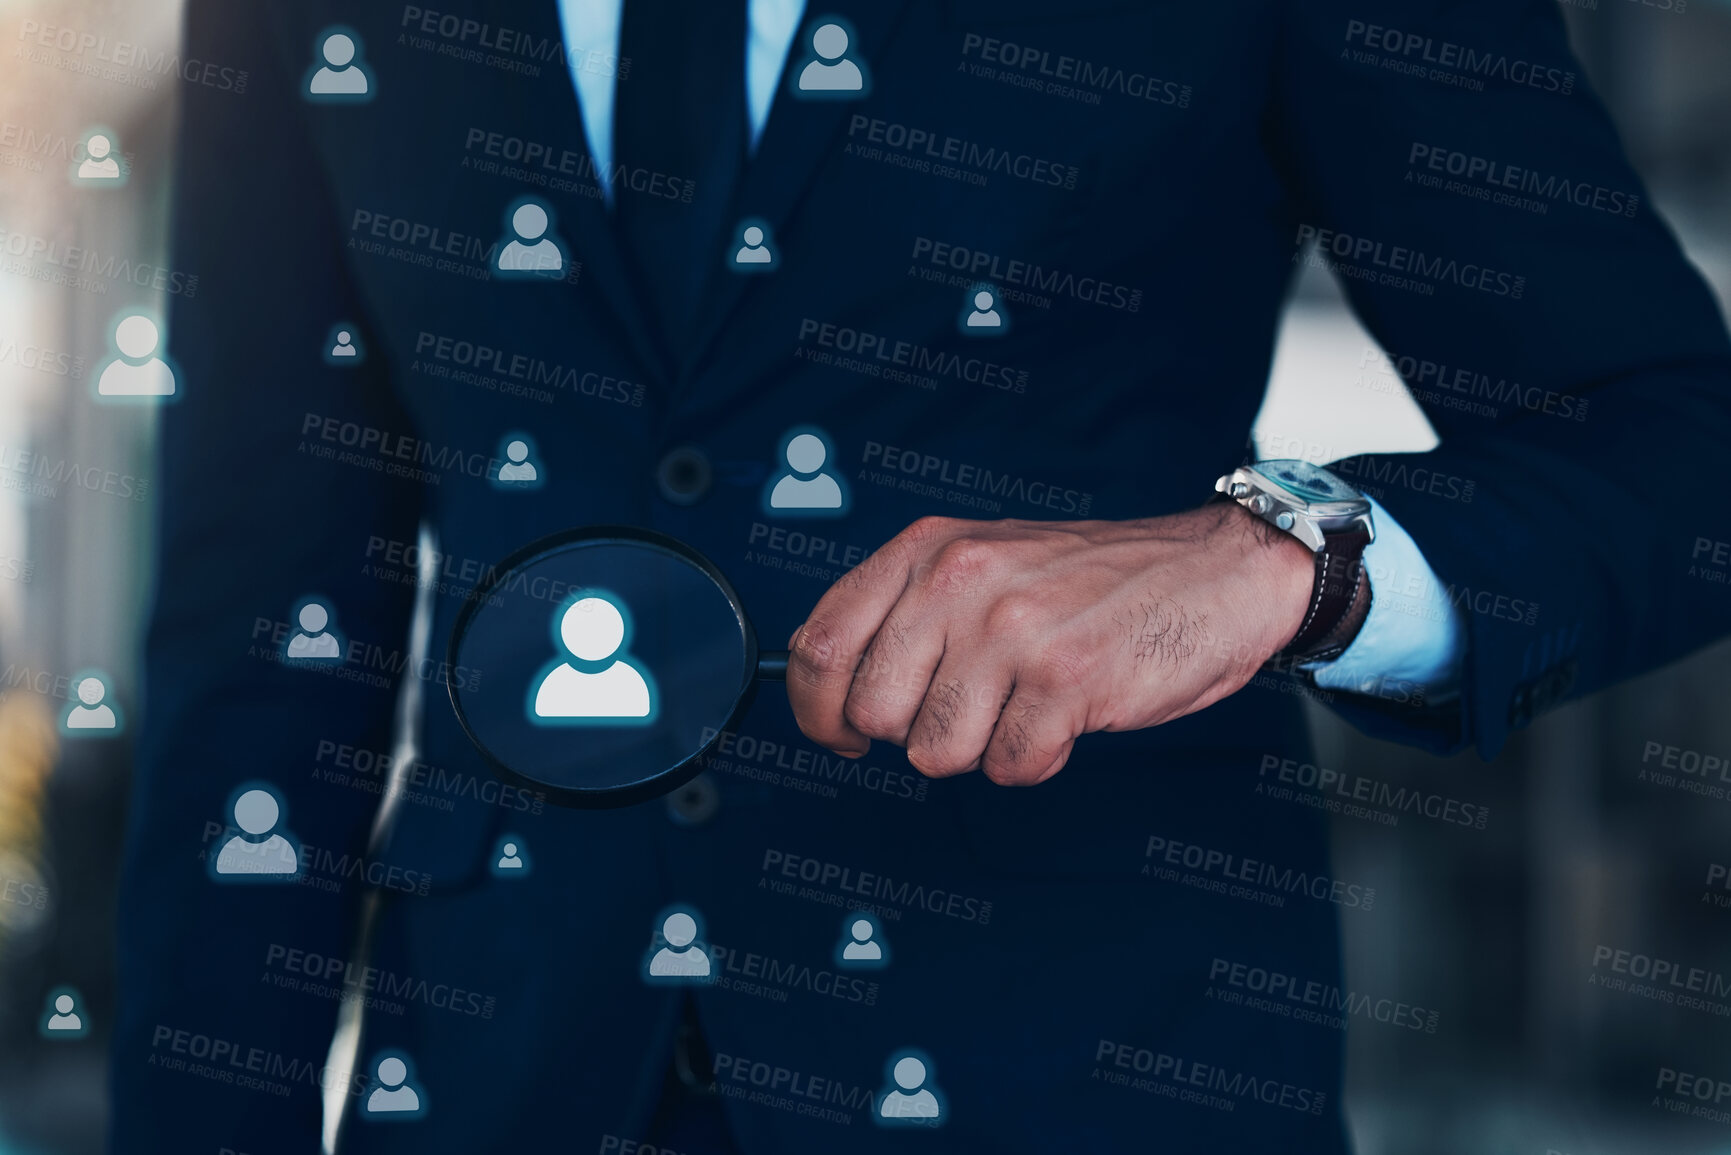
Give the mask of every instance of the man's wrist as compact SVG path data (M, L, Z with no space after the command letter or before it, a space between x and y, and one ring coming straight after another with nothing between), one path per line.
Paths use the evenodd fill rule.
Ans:
M1301 629L1310 607L1317 572L1313 553L1303 543L1230 500L1213 502L1201 508L1215 518L1219 536L1231 549L1236 560L1224 577L1243 586L1256 608L1256 616L1266 624L1267 633L1261 641L1269 657L1285 648Z

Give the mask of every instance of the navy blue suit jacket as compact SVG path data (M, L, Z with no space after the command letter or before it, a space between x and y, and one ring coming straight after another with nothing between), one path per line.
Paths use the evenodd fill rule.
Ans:
M1305 756L1299 699L1273 678L1167 727L1081 739L1065 771L1036 790L997 789L977 775L927 783L890 747L845 764L802 739L780 691L763 693L710 770L719 805L696 825L657 802L600 814L565 811L496 784L454 723L436 666L409 669L413 546L425 522L442 550L428 638L435 663L480 568L539 536L585 522L641 524L685 539L718 562L772 646L788 636L845 566L922 515L1122 519L1187 509L1244 454L1284 296L1313 241L1384 348L1470 377L1414 381L1443 444L1425 457L1355 458L1341 472L1377 493L1464 602L1471 647L1457 704L1420 703L1400 685L1334 704L1371 732L1434 749L1494 752L1541 708L1675 658L1725 631L1724 594L1688 573L1698 543L1731 540L1726 511L1688 499L1676 471L1715 458L1731 432L1731 356L1714 302L1647 201L1546 0L1205 5L1125 0L840 0L873 85L863 102L778 100L729 213L768 221L781 264L766 276L715 274L685 340L661 342L592 176L552 0L470 0L443 25L398 6L193 0L185 56L248 71L245 89L184 86L173 264L199 277L168 318L183 394L163 410L159 560L122 912L122 996L113 1062L117 1151L312 1151L324 1083L337 1082L353 1150L535 1150L641 1138L668 1060L680 995L639 978L660 911L678 901L700 909L723 978L696 1003L747 1151L864 1151L915 1142L939 1151L1342 1151L1340 1030L1219 1001L1223 963L1337 985L1336 918L1375 918L1384 880L1333 875L1320 817L1257 793L1266 760ZM304 886L220 887L205 872L231 793L254 778L277 786L308 861ZM853 506L836 521L771 523L760 503L782 434L798 424L827 430ZM574 270L560 283L506 282L485 274L509 205L526 194L550 203ZM950 1118L930 1135L895 1137L870 1122L888 1056L910 1045L928 1054ZM340 108L301 99L321 31L336 23L359 35L375 98ZM338 677L272 661L297 602L316 593L357 652ZM372 1054L390 1047L412 1056L428 1117L392 1126L353 1120ZM386 837L370 844L403 681L423 691L419 759ZM863 896L878 906L893 962L877 974L838 973L833 954L846 909ZM360 1072L322 1073L344 978L368 996ZM1001 286L1014 329L991 343L957 333L964 295L977 280ZM534 433L544 485L503 494L486 477L512 431ZM681 445L705 455L711 480L672 501L657 466ZM1522 386L1489 416L1454 406L1474 374ZM334 368L320 356L336 322L355 322L366 361ZM487 869L506 833L532 852L530 876L502 883ZM368 973L345 970L361 905L377 902ZM682 188L628 173L620 198ZM770 538L772 523L836 543Z

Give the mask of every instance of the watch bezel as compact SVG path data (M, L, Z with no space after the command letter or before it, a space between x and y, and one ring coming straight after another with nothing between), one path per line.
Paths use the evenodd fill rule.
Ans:
M1238 467L1223 478L1217 488L1229 495L1232 483L1243 482L1270 499L1270 508L1262 514L1250 509L1254 515L1299 539L1315 553L1325 549L1327 534L1362 524L1373 541L1375 537L1371 503L1365 497L1336 501L1311 501L1293 493L1281 483L1258 468L1281 458ZM1276 519L1282 511L1293 513L1294 525L1280 528ZM1245 507L1254 494L1234 499ZM1306 461L1311 468L1324 469Z

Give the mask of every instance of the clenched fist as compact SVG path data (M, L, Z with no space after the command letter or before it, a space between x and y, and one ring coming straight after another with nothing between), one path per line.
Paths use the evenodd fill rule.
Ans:
M792 637L786 687L798 724L809 738L847 757L863 755L873 738L903 745L917 770L934 778L980 769L997 784L1035 784L1060 771L1080 734L1150 727L1202 709L1237 690L1298 632L1315 579L1312 555L1302 544L1233 504L1219 503L1171 516L1128 521L978 521L932 517L916 522L836 582Z

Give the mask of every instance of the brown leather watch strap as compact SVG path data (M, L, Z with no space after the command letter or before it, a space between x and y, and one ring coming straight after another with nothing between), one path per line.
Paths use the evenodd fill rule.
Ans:
M1370 609L1370 584L1361 559L1371 535L1363 525L1325 534L1323 549L1315 553L1315 580L1308 612L1293 639L1277 655L1284 665L1334 659L1351 644Z

